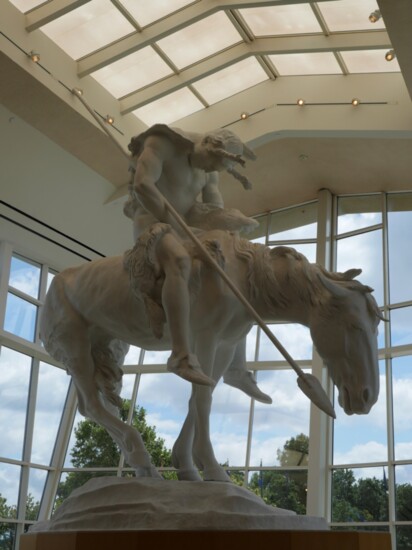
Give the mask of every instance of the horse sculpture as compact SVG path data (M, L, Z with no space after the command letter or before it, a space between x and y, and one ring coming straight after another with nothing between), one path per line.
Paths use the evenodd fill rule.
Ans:
M63 271L55 277L48 292L42 314L40 331L46 350L57 360L62 362L73 379L77 392L80 412L105 427L124 453L127 463L134 467L138 476L160 477L136 429L123 423L117 416L122 375L121 366L130 344L150 350L171 349L168 328L153 330L148 321L145 293L135 283L136 265L147 265L148 257L134 262L135 250L124 256L106 258ZM313 341L339 391L339 403L347 414L366 414L377 400L379 389L379 376L377 356L377 328L381 315L369 288L354 279L361 270L350 270L344 273L330 273L316 264L310 264L305 257L289 247L270 248L252 243L228 232L215 230L203 233L200 238L244 295L267 323L279 320L299 323L309 327ZM204 373L217 382L234 359L239 360L239 348L252 325L251 317L216 273L188 242L187 247L192 257L191 294L191 339ZM187 417L173 449L173 464L177 468L179 479L200 480L198 469L203 470L203 480L228 481L228 476L215 458L209 432L209 421L213 388L193 384Z

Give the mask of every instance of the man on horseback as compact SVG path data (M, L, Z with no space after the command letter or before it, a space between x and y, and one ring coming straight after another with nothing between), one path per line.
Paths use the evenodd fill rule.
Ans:
M192 260L182 242L182 230L166 207L164 197L187 223L199 229L210 229L215 228L233 230L251 229L256 225L255 221L234 210L223 210L223 200L218 187L218 172L225 170L241 182L245 189L252 188L249 180L234 169L236 164L245 165L242 156L253 160L256 156L229 130L218 130L205 135L188 133L160 124L156 124L143 133L133 138L129 146L133 156L131 192L124 209L125 214L133 220L135 240L139 238L153 223L162 222L173 229L163 227L161 237L156 240L155 256L160 271L164 277L161 294L161 300L171 334L172 352L167 364L168 370L192 382L207 385L212 381L202 372L196 356L191 352L189 338L190 301L188 287ZM246 368L243 342L239 346L224 379L225 383L237 387L256 399L269 403L271 398L260 391L252 374ZM202 202L197 201L200 194Z

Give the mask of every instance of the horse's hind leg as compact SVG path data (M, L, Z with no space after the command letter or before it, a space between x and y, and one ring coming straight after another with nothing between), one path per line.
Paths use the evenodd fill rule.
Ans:
M79 403L79 409L82 414L104 427L119 446L124 453L126 460L136 471L137 476L161 477L151 462L150 456L146 450L140 434L133 428L124 423L105 408L102 397L98 389L95 379L95 364L92 357L90 342L85 332L74 334L73 330L70 340L70 344L67 348L67 354L65 358L65 363L73 379L77 392Z

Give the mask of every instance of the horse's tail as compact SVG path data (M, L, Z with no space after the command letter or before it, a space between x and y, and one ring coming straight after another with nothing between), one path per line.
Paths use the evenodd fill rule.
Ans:
M120 393L122 386L122 380L123 372L121 368L130 345L117 339L106 342L100 341L93 346L91 352L95 367L95 381L106 403L120 409L122 402L120 397Z

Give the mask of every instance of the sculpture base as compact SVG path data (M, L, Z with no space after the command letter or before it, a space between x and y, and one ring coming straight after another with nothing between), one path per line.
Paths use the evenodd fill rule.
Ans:
M211 550L226 550L231 547L240 550L250 550L250 548L274 548L286 550L391 550L391 541L389 533L345 531L260 531L250 530L248 531L83 531L61 532L41 532L22 535L20 541L20 550L111 550L119 548L128 548L136 550L147 548L179 548L179 550Z

